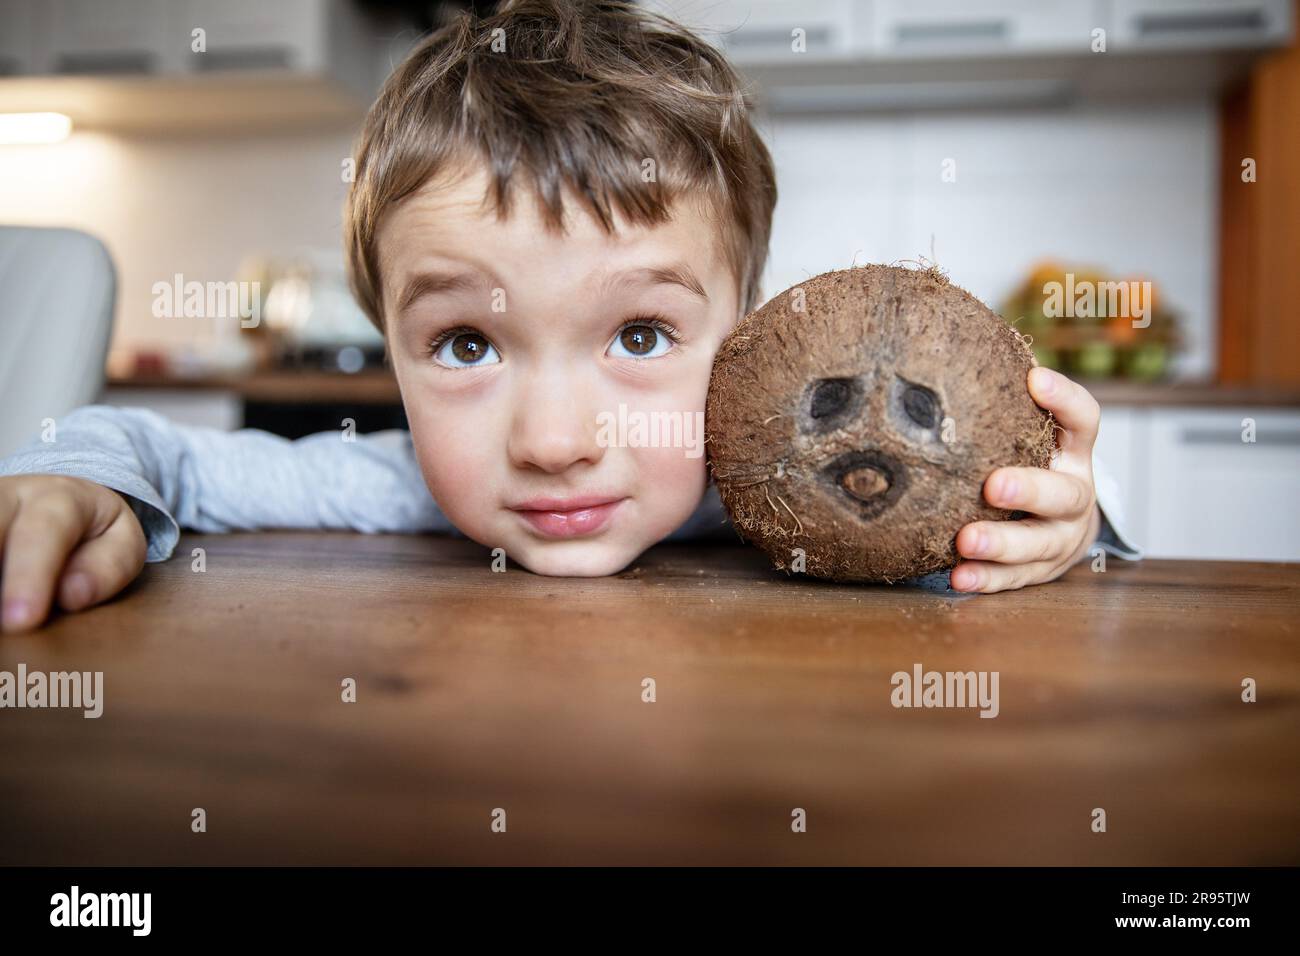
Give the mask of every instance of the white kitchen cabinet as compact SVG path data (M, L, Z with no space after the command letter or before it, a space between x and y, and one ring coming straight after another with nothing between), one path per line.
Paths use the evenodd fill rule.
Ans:
M303 69L318 63L323 55L324 39L323 5L312 0L279 0L275 4L254 0L227 0L221 4L206 0L186 0L180 7L185 11L177 24L178 40L190 48L194 29L203 29L207 50L188 54L188 68L198 72L249 69Z
M194 28L202 28L206 35L206 52L189 54L190 69L199 72L269 69L285 69L316 74L356 68L357 59L373 51L375 44L352 0L277 0L273 4L260 0L186 0L180 40L188 47Z
M178 8L166 0L115 0L111 5L95 0L50 0L38 8L34 72L71 75L135 75L173 72L181 68L183 51L172 42L171 22Z
M706 3L697 3L690 0L645 0L646 8L663 14L692 29L721 49L738 65L790 61L795 57L810 61L842 59L861 49L867 35L866 25L871 7L860 0L805 0L796 4L785 0L716 0ZM794 52L795 30L802 30L803 52Z
M33 8L31 73L97 76L135 76L279 71L284 73L328 76L354 88L368 101L376 84L374 64L382 33L349 0L77 0L50 0Z
M1300 560L1300 415L1259 409L1191 410L1152 409L1148 414L1149 469L1147 479L1149 549L1154 556L1266 560ZM1250 422L1254 423L1254 441L1243 440Z
M721 47L754 84L755 100L774 113L860 113L920 109L961 109L1137 99L1217 95L1243 78L1254 53L1287 46L1294 31L1291 0L843 0L792 2L773 0L641 0L645 6L681 22ZM792 31L801 30L808 46L802 55L791 51Z
M366 10L351 0L0 0L0 112L52 111L68 114L76 128L139 132L278 128L358 122L391 68L411 42L397 14Z
M1096 455L1118 482L1128 530L1150 557L1165 558L1300 561L1300 410L1252 407L1202 408L1104 406Z
M1094 56L1094 30L1105 30L1107 51L1167 50L1172 52L1284 46L1293 31L1291 0L924 0L809 0L797 3L786 0L644 0L646 5L706 34L741 65L772 65L790 61L791 30L803 28L808 42L806 60L937 60L1062 53L1086 59Z
M858 58L939 59L1050 51L1088 51L1091 29L1105 24L1099 0L926 0L816 0L794 3L783 0L724 0L702 4L686 0L650 0L645 4L697 30L723 48L740 65L790 62L793 30L802 29L808 46L803 59L810 61Z

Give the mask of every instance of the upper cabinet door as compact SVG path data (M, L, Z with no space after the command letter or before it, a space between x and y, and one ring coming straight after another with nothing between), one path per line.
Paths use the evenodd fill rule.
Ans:
M1215 49L1268 46L1286 42L1291 33L1291 0L1113 0L1111 37L1117 49Z
M198 72L279 68L310 71L324 68L326 58L327 0L184 0L176 5L185 11L187 50L192 50L193 30L201 28L205 33L206 51L189 55L189 69Z
M1288 42L1292 28L1292 0L875 0L643 0L646 7L665 14L694 29L726 51L737 64L762 66L847 60L935 61L1057 54L1091 59L1104 35L1105 49L1168 48L1188 51L1278 46ZM803 57L792 57L795 42L803 43Z
M1092 30L1104 26L1098 4L1092 0L932 0L923 4L908 0L877 0L872 25L872 50L879 55L894 57L937 58L1059 51L1088 52Z
M35 13L31 15L35 72L60 74L105 75L199 73L247 70L325 71L330 64L328 28L330 9L343 6L342 0L94 0L49 0L35 4ZM34 0L0 0L6 14L11 3L17 10Z
M646 0L644 6L653 11L665 14L719 47L738 65L779 63L841 59L862 51L871 3L858 0L714 0L703 4L689 0Z
M37 8L44 21L36 26L42 35L36 44L42 61L33 65L38 72L62 74L97 75L144 74L171 72L177 68L183 52L173 41L169 21L176 7L165 0L115 0L110 4L94 0L49 0Z

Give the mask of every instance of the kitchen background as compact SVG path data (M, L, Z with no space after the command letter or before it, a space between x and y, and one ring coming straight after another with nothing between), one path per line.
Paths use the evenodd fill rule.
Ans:
M1087 381L1105 408L1098 452L1120 483L1133 536L1152 556L1300 560L1300 189L1300 67L1293 0L660 0L647 4L696 27L727 51L753 82L760 124L776 159L780 194L764 291L769 296L822 271L870 261L930 260L1033 337L1041 359ZM346 295L339 242L345 168L363 110L394 61L453 4L391 0L0 0L0 113L56 112L71 117L71 134L54 143L0 145L0 224L74 227L103 240L118 270L116 313L105 380L85 399L153 407L178 421L227 427L263 427L294 438L354 418L360 431L403 424L395 383L379 363L378 338ZM1046 321L1035 289L1065 274L1152 281L1160 307L1152 327L1134 335L1115 323ZM155 318L153 285L179 273L189 280L257 279L264 293L263 327L250 331L227 319ZM0 435L0 455L35 433L16 416ZM0 394L17 380L18 356L0 357ZM198 26L207 50L191 51Z

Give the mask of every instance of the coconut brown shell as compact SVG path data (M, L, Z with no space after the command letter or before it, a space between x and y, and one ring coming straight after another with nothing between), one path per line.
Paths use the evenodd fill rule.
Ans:
M723 342L715 361L706 408L706 432L711 474L736 529L781 568L799 568L799 551L806 574L835 580L892 582L952 567L957 561L955 535L969 521L1010 519L1011 513L987 505L982 496L984 479L999 466L1048 466L1054 444L1053 421L1027 393L1027 373L1035 363L1029 347L1000 317L937 271L870 265L823 274L785 291L742 320Z

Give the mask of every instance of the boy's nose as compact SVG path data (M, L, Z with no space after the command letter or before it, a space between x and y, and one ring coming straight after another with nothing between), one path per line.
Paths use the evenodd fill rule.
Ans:
M532 467L548 473L559 473L579 462L596 463L603 457L604 450L597 441L597 416L595 412L587 414L574 403L531 399L517 411L509 440L508 451L512 464L520 468Z

